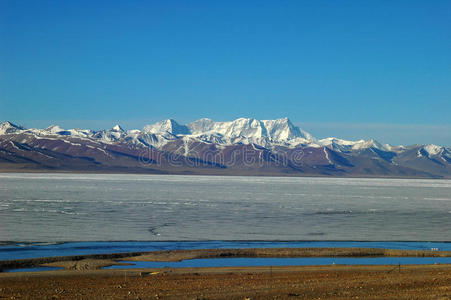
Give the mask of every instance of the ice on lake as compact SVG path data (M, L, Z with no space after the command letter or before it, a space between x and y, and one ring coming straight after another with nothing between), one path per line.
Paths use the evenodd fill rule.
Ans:
M328 178L286 177L241 177L109 174L4 174L0 175L0 241L41 242L84 241L115 241L134 240L138 241L231 240L322 240L399 241L451 241L451 180Z

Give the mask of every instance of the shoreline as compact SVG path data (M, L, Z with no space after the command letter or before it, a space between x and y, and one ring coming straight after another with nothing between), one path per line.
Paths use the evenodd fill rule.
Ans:
M6 270L26 268L32 268L42 266L61 267L67 270L94 270L109 266L118 265L122 265L116 260L141 261L176 262L184 260L215 258L275 258L330 257L365 258L380 257L451 257L451 251L413 250L385 249L379 248L235 248L231 249L207 249L185 250L169 250L129 252L100 254L75 255L71 256L59 256L9 260L0 261L0 271Z
M280 240L249 240L232 239L228 240L152 240L79 240L67 240L50 242L38 241L28 241L0 240L0 247L24 245L25 246L47 246L80 243L106 243L104 244L113 243L165 243L209 243L213 242L228 243L436 243L451 244L451 240L376 240L356 240L348 239L344 240L324 239L313 240L315 239L297 240L284 239ZM373 248L371 247L352 247L355 248ZM292 248L290 247L276 247L279 248ZM322 247L313 247L316 248L324 248ZM338 248L336 247L327 247L330 248ZM346 247L337 247L340 248L348 248ZM195 250L202 250L200 249L192 249Z
M179 172L167 172L164 170L158 170L154 169L150 170L138 170L134 171L126 170L122 171L118 170L76 170L67 169L69 170L60 169L62 170L30 169L0 169L0 174L75 174L110 175L165 175L170 176L174 175L179 176L203 176L246 177L276 177L285 178L289 177L294 178L328 178L371 179L417 179L421 180L425 179L434 180L451 180L451 175L431 176L408 176L374 175L372 176L367 174L355 175L334 176L318 174L269 173L259 174L253 174L246 172L238 172L234 174L226 172L189 172L182 170Z

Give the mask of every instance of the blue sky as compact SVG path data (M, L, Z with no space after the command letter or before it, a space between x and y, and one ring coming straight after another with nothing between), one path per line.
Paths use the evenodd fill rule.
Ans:
M267 119L286 117L318 137L333 136L352 139L374 137L381 141L397 144L432 143L451 146L451 1L44 1L6 1L0 1L0 120L9 120L30 127L44 127L54 123L67 127L83 127L100 128L119 123L126 127L140 128L148 123L171 117L183 123L206 117L221 121L244 117Z

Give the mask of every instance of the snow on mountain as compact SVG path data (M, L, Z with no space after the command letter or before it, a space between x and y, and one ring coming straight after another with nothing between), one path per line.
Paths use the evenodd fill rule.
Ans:
M287 118L275 120L265 120L261 121L250 118L240 118L233 121L223 122L217 122L204 118L183 126L171 119L166 120L153 124L145 126L142 131L128 132L134 137L130 140L149 146L160 147L172 140L188 137L202 142L228 145L237 144L256 144L261 146L268 147L274 144L287 146L294 145L307 144L315 140L312 136L306 132L301 130L292 124Z
M364 140L352 141L345 140L331 137L332 138L327 138L319 140L318 143L319 144L341 152L354 151L358 151L366 149L372 148L384 151L390 151L393 147L388 144L384 145L372 139L368 140Z
M437 155L443 152L444 150L444 148L436 145L430 144L427 145L422 148L431 156Z
M172 119L168 119L151 125L147 125L143 128L143 132L147 133L162 134L168 133L174 135L185 135L190 133L190 131L188 127L184 125L181 125L174 120Z
M51 126L50 126L43 131L53 134L59 134L57 133L65 131L64 129L57 125L53 125Z
M216 131L222 134L230 139L238 138L242 138L242 137L250 139L256 139L268 136L266 128L263 126L262 122L255 119L247 118L240 118L236 120L231 122L220 122L216 123L217 130Z
M384 151L388 151L387 147L384 145L373 139L369 139L371 140L363 140L359 141L354 145L352 146L353 150L360 150L364 149L373 148Z
M286 146L290 147L304 145L318 146L315 142L316 140L308 133L293 125L288 118L272 120L259 120L251 118L240 118L233 121L221 122L216 122L210 119L204 118L193 122L187 125L182 125L171 119L144 126L143 130L130 130L127 132L117 124L112 129L96 131L77 129L70 129L66 130L56 125L51 126L43 130L39 129L30 129L26 132L42 136L55 135L81 137L91 138L100 140L106 143L112 143L120 141L137 144L156 147L160 147L171 141L185 137L189 137L205 143L212 143L225 145L240 144L256 144L264 147L281 146ZM2 124L0 133L15 132L14 130L20 130L18 126L6 122Z
M91 130L87 129L64 129L57 125L53 125L43 129L38 129L34 128L26 129L23 130L24 133L32 134L40 136L69 136L83 138L92 138L92 137L95 132Z
M284 119L268 120L263 120L262 122L266 128L269 137L274 140L284 140L284 141L296 139L301 138L307 141L314 141L315 139L307 132L302 130L298 127L294 126L288 118L282 118Z
M130 141L133 143L147 146L151 147L160 148L167 144L169 142L174 141L179 139L181 137L179 137L168 132L162 133L163 134L157 133L152 133L143 131L138 134L134 136L134 138Z
M433 156L435 156L443 154L446 156L448 156L448 151L443 147L432 144L427 144L429 145L425 145L418 149L417 156L420 157L426 157L430 158Z
M201 137L204 142L208 136L212 137L215 141L232 144L236 143L251 144L256 144L266 147L272 144L282 144L288 146L293 146L310 143L315 140L310 134L293 125L288 118L272 120L258 120L251 118L240 118L233 121L221 122L215 122L210 119L205 118L193 122L187 125L193 136Z
M116 124L117 125L113 126L112 131L119 132L125 132L125 131L120 125Z
M256 174L302 174L353 176L395 176L451 178L451 149L433 145L392 146L387 144L382 144L372 139L351 141L331 137L319 140L292 124L287 118L272 120L260 120L249 118L242 118L231 121L219 123L209 119L201 119L186 125L182 125L171 119L145 126L142 130L135 129L127 131L117 124L110 129L95 131L84 129L64 129L56 125L43 129L26 129L8 122L0 123L0 160L19 164L8 163L1 166L21 170L25 165L34 170L41 168L56 168L80 170L87 167L102 170L134 170L156 172L162 171L180 173L180 169L173 169L179 164L191 172L202 174L221 174L223 168L229 169L228 174L234 174L232 170L239 170L238 174L244 171ZM142 161L143 153L149 157L150 166ZM215 165L220 161L220 169ZM205 167L208 171L201 171Z
M7 134L11 134L16 133L20 131L24 130L24 128L20 126L14 124L8 121L7 121L0 123L0 135Z
M266 127L262 126L261 122L254 119L248 118L240 118L234 121L222 122L215 122L209 119L201 119L187 125L193 135L205 135L205 134L222 136L225 138L230 140L241 137L246 137L246 138L267 136L266 131Z
M119 141L123 139L127 136L127 132L119 125L115 125L114 127L108 130L101 130L96 132L92 132L92 137L96 139L100 139L102 142L109 143L115 142Z
M90 139L109 144L116 143L124 143L157 148L161 148L168 143L178 140L194 141L219 145L253 144L270 149L275 150L279 147L309 147L313 148L326 147L339 152L358 152L367 149L375 151L393 152L398 154L404 152L407 148L403 146L393 146L386 144L382 144L372 139L368 140L349 141L332 137L319 140L315 139L312 135L296 126L287 118L271 120L259 120L252 118L240 118L232 121L216 122L207 118L203 118L186 125L182 125L171 119L144 126L142 130L135 129L126 131L119 125L115 125L112 129L95 131L84 129L64 129L56 125L51 126L45 129L26 129L8 122L0 123L0 134L26 133L40 136L55 135ZM430 157L440 155L451 159L451 151L435 145L424 145L418 152L418 156Z
M402 145L395 146L388 144L384 144L384 145L388 152L389 151L397 153L401 153L407 150L407 147L406 147Z
M200 133L192 136L201 141L207 143L223 144L227 144L227 140L225 139L223 135L218 133L212 132L211 133L207 132L208 133Z
M328 138L322 139L318 141L318 144L322 146L328 147L334 150L344 151L348 151L352 150L352 147L358 143L363 141L363 140L355 142L353 141L349 141L332 137Z
M203 118L186 125L182 125L171 119L144 126L143 130L130 130L126 132L121 126L115 125L112 129L96 131L77 129L66 130L56 125L51 126L43 130L39 129L30 129L26 132L41 135L58 135L91 138L107 143L123 142L159 148L172 141L183 138L189 138L202 142L222 145L245 144L254 144L264 147L271 148L277 146L292 147L301 146L318 147L327 146L333 149L344 151L358 150L370 147L384 149L382 145L373 140L352 142L334 138L329 138L318 141L310 134L296 126L287 118L271 120L259 120L252 118L240 118L232 121L216 122L207 118ZM5 121L0 128L4 132L13 132L22 128Z
M222 123L226 123L224 122L215 122L208 118L203 118L198 120L197 120L187 125L192 134L197 135L195 134L200 134L212 131L215 126L215 124Z

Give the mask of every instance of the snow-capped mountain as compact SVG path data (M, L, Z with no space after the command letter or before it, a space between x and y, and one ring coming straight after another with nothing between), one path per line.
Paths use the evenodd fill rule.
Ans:
M253 144L263 147L272 148L276 146L296 147L301 146L320 147L325 146L334 150L345 151L359 150L373 147L382 150L388 150L391 146L381 144L373 140L348 141L334 138L328 138L317 141L312 135L296 126L287 118L272 120L259 120L251 118L240 118L233 121L217 122L204 118L185 125L182 125L171 119L144 126L142 130L137 129L126 131L117 124L112 129L95 131L87 129L63 129L57 125L53 125L45 129L27 129L5 122L0 124L0 134L19 132L37 134L41 136L53 135L92 138L107 143L125 142L134 144L159 148L172 141L180 139L196 140L202 142L226 145L241 144Z
M0 123L0 169L101 170L124 172L140 172L246 174L302 175L369 176L451 177L451 149L435 145L394 146L380 143L372 139L368 140L349 141L337 138L317 139L307 132L296 126L287 118L272 120L259 120L251 118L240 118L232 121L218 122L206 118L184 125L170 119L146 126L142 129L124 130L119 124L110 129L94 131L89 129L64 129L56 125L43 129L27 129L9 122Z
M331 137L332 138L327 138L319 140L318 144L322 146L326 146L334 150L343 151L341 152L356 151L371 148L377 149L383 151L390 151L397 147L394 147L388 144L384 145L373 139L367 140L350 141Z
M187 126L178 124L175 120L171 119L168 119L151 125L147 125L143 128L143 132L148 133L159 134L163 134L167 133L173 135L183 135L190 134L190 130Z
M53 125L43 130L39 129L31 129L32 132L42 135L51 135L70 136L89 137L93 137L94 131L86 129L70 129L66 130L57 125Z
M196 136L222 136L226 141L243 140L247 140L249 144L253 141L259 141L266 140L277 144L286 143L297 141L296 143L304 142L308 143L314 141L314 138L308 133L293 125L289 119L287 118L272 120L258 120L251 118L240 118L233 121L225 122L215 122L209 119L203 118L187 125L190 130L190 134Z
M24 128L20 126L14 124L8 121L0 123L0 135L17 133L23 130L24 130Z
M447 150L443 147L437 146L438 145L429 144L428 145L422 146L418 151L418 156L426 156L430 158L431 157L436 156L440 154L442 154Z
M439 146L431 144L429 144L420 147L417 152L417 157L421 158L422 157L432 159L438 159L442 160L446 162L451 162L451 149L447 149L444 147Z
M114 125L112 129L106 130L102 130L95 132L92 133L91 137L102 140L103 142L107 143L116 142L126 137L127 135L126 131L119 125Z

